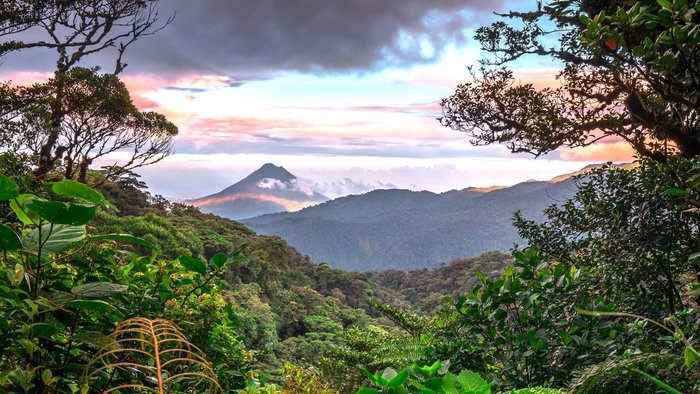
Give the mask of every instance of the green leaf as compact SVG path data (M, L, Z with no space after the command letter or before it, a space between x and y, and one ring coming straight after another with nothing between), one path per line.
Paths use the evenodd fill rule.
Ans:
M38 215L32 212L27 212L26 209L25 204L30 202L34 199L37 199L38 197L32 194L23 194L14 199L10 203L10 207L20 220L26 225L38 224Z
M136 244L147 248L153 250L159 249L154 245L144 239L127 234L106 234L102 235L93 236L86 238L86 242L89 242L105 240L110 240L121 241Z
M395 388L401 386L407 379L409 375L409 373L408 369L405 369L397 373L393 378L391 378L388 383L387 386L391 388Z
M30 333L31 337L36 338L44 338L49 337L57 332L57 329L53 326L49 324L45 323L33 323L30 328Z
M444 385L445 383L443 378L441 377L434 377L425 381L425 386L432 390L436 392L444 392Z
M49 386L51 382L52 375L52 371L49 369L45 369L41 374L42 380L46 386Z
M106 203L104 196L99 192L79 182L67 179L64 180L53 184L52 189L54 193L60 196L76 198L84 200L103 207Z
M51 223L57 224L74 225L83 225L89 222L94 217L97 207L73 203L67 203L52 201L47 201L35 200L26 205L28 209L36 213L41 217Z
M669 196L684 196L688 194L688 191L684 189L674 188L669 188L663 192L664 195Z
M489 383L480 376L474 372L466 370L462 370L456 377L457 381L462 388L462 392L477 394L489 394L492 384Z
M121 312L112 305L104 301L100 300L74 300L67 303L67 306L72 307L81 311L86 312L96 312L105 315L113 315L117 320L121 320L125 317Z
M0 201L5 200L10 200L18 197L19 193L17 184L11 179L3 174L0 174Z
M211 265L216 268L221 268L225 265L228 260L228 258L225 254L221 253L216 253L209 261L210 265Z
M375 380L375 379L374 375L369 372L364 366L358 366L358 369L370 380L374 382Z
M38 253L40 243L43 244L42 251L50 253L55 253L63 251L69 248L74 244L82 240L85 233L85 226L71 226L46 224L41 227L41 241L39 238L39 228L34 228L22 238L25 249Z
M14 251L19 249L23 246L17 234L9 227L4 224L0 223L0 250L7 251Z
M686 346L684 352L684 357L685 365L690 368L696 361L700 361L700 354L696 351L690 346Z
M199 273L205 275L207 271L206 269L206 265L202 262L190 256L184 255L177 259L187 268L191 271Z
M656 385L669 393L674 394L682 394L681 392L675 389L666 383L651 375L645 372L635 368L632 368L633 371L641 375L652 382Z
M388 394L411 394L405 387L401 386L394 388L389 388L388 390Z
M363 387L358 390L357 394L381 394L381 391L371 388Z
M440 372L442 369L444 364L446 365L447 363L443 363L439 361L436 361L430 366L429 371L430 375L433 375Z
M127 290L129 286L105 282L91 282L71 288L71 293L77 296L83 297L98 298L107 297L111 295L121 293Z
M663 8L668 10L672 10L673 8L673 7L672 3L667 0L657 0L657 3Z

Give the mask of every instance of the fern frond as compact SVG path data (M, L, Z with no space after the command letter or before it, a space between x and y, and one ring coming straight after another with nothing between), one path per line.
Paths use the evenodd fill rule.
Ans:
M222 391L215 374L202 351L187 340L174 323L163 319L150 319L134 317L119 324L114 332L108 336L105 344L90 362L84 375L84 383L104 393L123 391L150 392L162 394L182 391L207 392L213 393Z
M589 366L576 373L575 378L568 387L569 392L578 394L589 393L597 393L601 392L601 388L611 386L618 386L614 382L622 377L635 377L630 372L634 367L651 366L657 366L661 367L666 366L670 368L679 363L678 356L671 354L643 354L625 358L612 358L600 363Z

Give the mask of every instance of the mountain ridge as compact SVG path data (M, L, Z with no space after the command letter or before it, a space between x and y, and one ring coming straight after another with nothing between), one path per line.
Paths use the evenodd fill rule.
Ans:
M296 211L329 199L309 186L299 182L298 178L283 167L267 163L241 180L216 193L195 199L185 200L184 203L199 207L204 212L213 213L223 217L238 220L270 213Z
M486 191L470 188L439 193L401 189L374 190L364 194L341 197L291 213L270 214L244 220L244 224L259 233L280 236L300 251L318 262L326 262L335 268L364 271L370 270L431 268L458 258L473 256L492 250L506 251L521 240L512 224L513 213L520 210L524 218L539 221L544 219L543 210L550 205L562 203L575 194L576 186L572 178L602 165L594 165L570 174L565 174L546 181L522 182L509 187L496 188Z

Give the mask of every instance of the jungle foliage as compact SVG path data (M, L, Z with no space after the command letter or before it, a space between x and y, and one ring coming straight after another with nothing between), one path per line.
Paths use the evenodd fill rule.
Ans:
M58 51L57 70L46 95L30 96L21 108L36 108L18 116L22 126L40 124L42 133L32 154L3 150L0 160L0 391L12 393L165 392L308 393L620 393L694 393L700 391L700 357L698 353L700 273L700 177L698 117L698 5L696 1L589 2L561 1L539 6L534 12L504 14L504 18L521 21L520 29L502 21L478 31L477 36L499 64L530 54L553 57L565 63L561 89L538 91L529 85L516 87L510 70L487 68L443 104L445 125L468 132L480 143L505 142L515 151L542 153L564 146L583 146L610 135L628 141L643 159L632 169L605 167L579 175L576 196L546 211L547 220L538 224L515 214L515 224L528 245L513 250L511 259L495 253L447 264L431 271L352 273L314 263L278 238L257 235L243 225L149 194L133 171L88 170L94 146L73 157L60 142L70 127L71 108L96 110L96 116L126 128L137 115L116 75L123 70L122 54L137 37L158 31L156 1L13 1L0 6L0 36L9 36L41 23L50 36L56 28L78 30L68 41L6 42L0 53L40 46ZM82 57L107 48L117 49L116 70L108 75L73 67ZM554 33L538 24L548 18L558 29L554 47L540 39ZM102 41L81 42L90 27L104 32ZM71 94L71 86L95 96L88 105ZM135 125L176 132L159 116L155 125ZM10 104L3 120L15 121ZM115 20L126 32L111 31ZM116 95L100 90L111 85Z

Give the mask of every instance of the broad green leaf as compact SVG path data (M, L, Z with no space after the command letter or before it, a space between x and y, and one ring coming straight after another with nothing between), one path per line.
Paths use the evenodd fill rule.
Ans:
M221 253L216 253L210 260L210 265L211 265L216 268L221 268L225 265L228 260L228 258L225 254Z
M686 346L684 352L684 357L685 365L690 368L695 362L700 361L700 354L691 347L690 346Z
M437 392L444 392L443 388L444 384L444 379L440 377L434 377L425 381L425 386Z
M26 225L38 224L38 215L32 212L27 211L26 204L39 197L32 194L23 194L14 199L10 203L10 207L20 220Z
M477 394L489 394L492 384L490 384L480 376L476 373L466 370L462 370L456 377L457 381L462 388L462 392Z
M178 259L182 264L191 271L199 273L205 275L207 271L204 263L190 256L183 255Z
M447 372L443 377L441 383L442 391L447 394L457 394L463 391L457 391L456 384L457 380L454 374ZM437 383L433 383L434 386Z
M18 187L16 183L11 179L3 174L0 173L0 200L10 200L19 197Z
M357 394L381 394L381 391L371 388L370 388L363 387L358 390Z
M48 201L34 200L26 205L30 211L34 212L44 219L51 223L77 226L86 224L93 218L96 212L97 207L73 203L65 203L53 201Z
M394 377L390 379L387 385L387 386L392 388L396 388L402 385L407 379L409 375L409 373L408 369L403 369L403 370L397 373Z
M101 193L79 182L67 179L53 184L52 189L57 195L67 197L78 198L95 204L100 206L104 206L106 202L105 199Z
M57 329L53 326L46 323L33 323L30 328L30 335L34 338L44 338L49 337L57 332Z
M9 227L1 223L0 224L0 250L7 251L14 251L19 249L23 246L17 234Z
M35 228L25 235L22 240L25 249L38 253L40 242L42 245L42 252L55 253L63 251L69 248L76 243L82 240L85 233L85 226L69 226L57 224L46 224L41 227L41 241L39 238L39 228Z
M71 288L71 293L77 296L83 297L98 298L106 297L114 294L121 293L127 290L129 286L105 282L91 282Z
M105 240L110 240L121 241L136 244L148 248L152 250L157 250L157 247L144 239L127 234L107 234L103 235L92 236L85 239L89 242Z
M96 312L105 315L112 315L118 320L122 320L124 317L122 313L112 305L104 301L100 300L74 300L67 303L67 306L86 312Z

